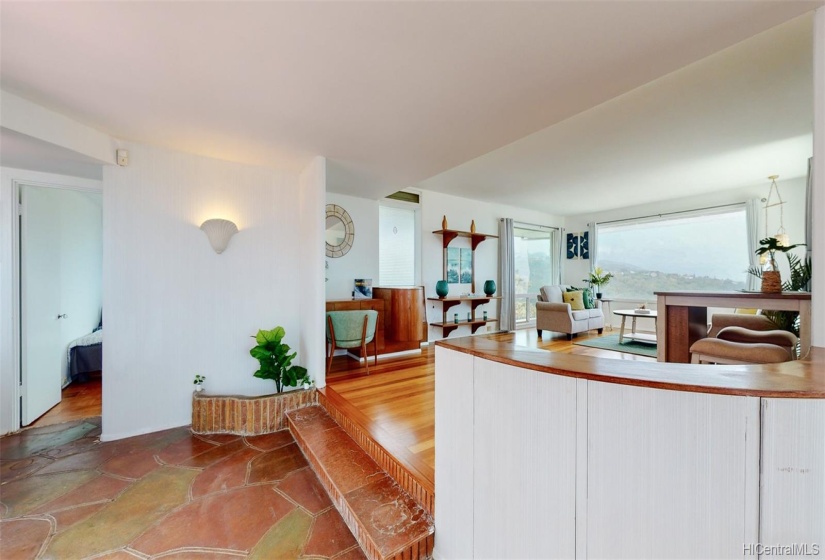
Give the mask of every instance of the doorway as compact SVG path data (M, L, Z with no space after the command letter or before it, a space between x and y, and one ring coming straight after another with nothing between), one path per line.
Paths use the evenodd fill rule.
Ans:
M544 226L515 223L513 229L514 245L515 295L515 316L517 330L535 326L537 296L541 287L553 283L558 274L558 245L560 237L558 229Z
M20 421L21 427L30 425L60 402L63 389L78 378L70 363L70 348L97 338L102 338L102 206L102 197L99 191L20 183L17 195L20 203L19 232Z

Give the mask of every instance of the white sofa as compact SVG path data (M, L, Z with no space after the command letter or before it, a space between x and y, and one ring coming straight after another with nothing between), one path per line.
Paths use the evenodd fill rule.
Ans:
M536 307L536 329L540 338L543 330L566 333L568 340L572 340L574 334L596 329L601 335L604 327L604 316L601 306L601 301L597 301L596 309L572 310L570 304L563 302L562 293L570 286L554 285L548 285L541 288Z

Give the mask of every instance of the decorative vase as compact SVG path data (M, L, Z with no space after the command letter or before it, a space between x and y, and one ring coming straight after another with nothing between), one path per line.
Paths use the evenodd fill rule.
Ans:
M488 280L484 282L483 291L488 297L493 295L496 291L497 288L494 280Z
M435 289L438 297L442 299L448 295L449 289L448 284L446 280L440 280L436 282L436 287Z
M603 295L601 292L597 292L596 294L596 298L599 300L601 300Z
M443 215L442 224L441 222L442 228L442 230L444 230L448 229L448 224L447 220L446 215Z
M780 271L763 271L762 275L761 292L766 293L781 293L782 289Z
M476 228L474 220L471 221L470 231L471 233L475 233L476 232Z

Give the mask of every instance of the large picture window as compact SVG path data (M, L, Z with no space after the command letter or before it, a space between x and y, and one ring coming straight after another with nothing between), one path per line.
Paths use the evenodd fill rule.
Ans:
M745 289L749 264L746 213L744 204L694 212L683 212L647 218L596 224L596 265L614 274L614 278L604 287L605 298L653 301L655 291L684 291L695 290L718 291Z

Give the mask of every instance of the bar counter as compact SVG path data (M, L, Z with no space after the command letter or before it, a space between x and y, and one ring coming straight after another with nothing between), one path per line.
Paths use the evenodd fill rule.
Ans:
M437 341L437 345L497 362L558 375L612 383L681 391L761 397L825 399L825 348L813 347L805 359L778 364L752 365L707 365L638 361L591 357L519 347L500 335L488 335Z
M476 558L749 558L766 546L786 546L803 556L820 550L801 546L825 546L825 348L813 348L804 360L780 364L739 366L649 362L594 357L516 347L509 333L438 341L435 350L435 455L436 535L434 556L442 560Z

